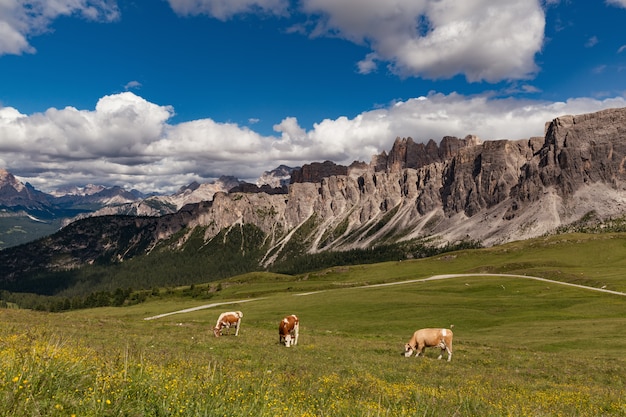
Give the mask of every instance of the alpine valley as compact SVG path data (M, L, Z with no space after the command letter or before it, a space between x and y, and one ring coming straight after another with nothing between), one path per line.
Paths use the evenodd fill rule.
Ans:
M513 140L482 141L475 136L443 138L422 143L411 138L397 138L389 151L373 157L369 163L357 161L346 167L329 162L314 162L292 170L284 166L280 179L268 172L258 184L248 184L226 176L212 184L192 184L171 197L148 197L120 190L75 193L57 197L43 194L16 181L7 171L0 172L0 200L6 217L21 214L43 220L54 218L75 219L56 232L0 251L0 289L72 296L97 289L139 288L207 282L239 273L264 270L291 272L316 267L316 262L339 265L352 256L361 261L420 257L445 248L469 246L491 246L581 227L601 227L623 218L626 208L626 107L573 116L562 116L546 123L544 137Z

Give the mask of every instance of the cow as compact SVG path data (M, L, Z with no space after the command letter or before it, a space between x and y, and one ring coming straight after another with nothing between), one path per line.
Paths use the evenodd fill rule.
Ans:
M284 344L287 348L293 345L297 345L298 341L299 333L299 318L295 315L289 315L281 320L279 327L279 343Z
M220 315L213 330L215 336L217 337L221 336L223 327L224 328L236 327L235 336L238 336L239 329L241 321L243 314L241 311L234 311L232 312L225 312Z
M404 356L409 358L416 351L416 358L422 353L426 347L437 347L441 349L441 353L437 359L441 359L445 350L448 354L447 361L451 361L452 351L453 332L451 330L443 328L425 328L416 331L413 335L407 344L406 342Z

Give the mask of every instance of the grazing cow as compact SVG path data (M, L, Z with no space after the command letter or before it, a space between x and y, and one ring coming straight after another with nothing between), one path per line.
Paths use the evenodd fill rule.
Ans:
M281 320L279 327L279 343L283 344L284 343L286 347L290 347L292 345L297 345L298 341L299 333L299 318L295 315L290 315Z
M225 328L236 327L235 336L238 336L238 332L243 314L241 311L236 311L234 312L225 312L220 315L217 321L216 325L213 330L215 336L218 337L222 334L222 329Z
M437 359L441 359L445 350L448 354L447 362L451 360L453 335L452 331L448 329L432 328L424 328L416 331L410 340L405 346L404 357L410 357L415 350L417 358L422 353L426 347L437 347L441 349L441 353Z

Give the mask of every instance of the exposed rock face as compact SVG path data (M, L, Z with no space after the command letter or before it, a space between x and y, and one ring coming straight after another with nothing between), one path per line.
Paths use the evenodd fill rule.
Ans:
M251 216L239 220L261 225L265 233L271 233L278 223L283 230L293 230L315 214L318 224L310 251L367 247L384 239L391 241L435 235L446 241L470 238L488 245L538 236L564 224L577 220L593 209L601 216L621 216L626 203L626 169L626 109L612 109L592 114L560 117L547 124L545 137L514 141L503 140L482 142L474 136L463 138L445 137L438 146L434 141L418 145L410 138L396 140L389 154L384 153L374 158L368 166L356 163L347 168L327 162L307 165L293 175L287 198L268 197L263 201L272 207L261 211L274 213L273 220ZM225 206L237 206L237 212L246 212L240 205L246 200L239 195L225 195L216 202L223 212L230 212ZM220 213L205 217L222 227L230 225ZM332 241L325 241L322 236L333 235ZM263 206L260 200L250 204Z
M316 162L305 165L299 169L294 170L291 175L291 183L314 182L319 182L324 178L336 175L347 175L348 168L344 166L338 165L330 161L326 161L322 163Z
M457 155L460 150L464 148L478 145L482 142L475 136L469 135L464 139L460 139L455 137L447 136L442 139L439 146L435 141L431 139L425 144L421 143L415 143L411 137L407 138L396 138L393 146L388 155L384 152L373 159L372 164L375 171L383 171L396 172L403 169L408 168L418 169L431 164L445 161Z
M357 163L344 167L328 162L307 165L294 172L287 194L236 192L216 192L212 201L187 205L174 214L155 218L143 218L133 223L134 233L144 239L130 251L128 242L109 240L106 249L123 259L127 253L137 253L138 249L148 251L161 241L186 228L204 227L205 240L212 239L222 230L244 223L254 224L265 233L269 249L262 263L271 264L297 230L307 223L308 252L370 247L383 242L390 243L421 237L438 238L441 243L472 239L490 245L538 236L579 219L592 210L600 217L622 216L626 209L626 108L607 110L592 114L559 117L548 124L545 137L514 141L505 140L481 142L471 135L463 139L447 137L439 143L416 144L412 139L396 139L391 151L377 156L369 164ZM74 264L91 261L75 249L72 253ZM61 259L60 253L68 253L55 243L56 258ZM85 248L104 247L99 243L85 244ZM178 245L183 245L189 233L178 239ZM101 234L90 232L90 239L97 239Z
M570 197L583 186L598 183L610 185L616 189L623 190L626 173L624 167L626 155L626 112L622 109L610 109L596 113L577 116L564 116L556 119L547 126L545 140L536 158L527 165L513 196L522 202L531 202L537 200L541 193L540 187L534 187L530 184L556 188L561 196Z
M4 169L0 169L0 199L2 202L1 206L9 207L28 208L47 211L51 203L47 195L34 189L29 183L23 184L19 181L10 173Z
M284 185L273 187L268 184L259 185L245 182L243 182L227 191L230 193L256 193L277 194L287 194L288 190L288 186Z

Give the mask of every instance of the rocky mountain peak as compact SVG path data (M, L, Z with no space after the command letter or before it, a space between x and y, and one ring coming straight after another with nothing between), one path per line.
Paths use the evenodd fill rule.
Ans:
M397 137L389 153L384 152L374 157L372 161L372 165L376 171L398 172L407 168L418 169L431 164L444 161L454 157L463 148L479 146L482 142L477 136L471 135L467 135L463 140L452 136L444 136L438 145L432 138L427 143L416 143L411 137L405 138Z
M25 184L20 181L11 173L4 169L0 169L0 205L6 207L22 209L44 210L49 203L48 196L44 193L40 192L35 189L28 183Z
M258 187L262 187L266 185L272 188L280 188L289 184L291 180L291 175L294 170L299 170L301 167L291 167L284 165L279 165L278 167L272 170L266 171L257 179L256 184Z
M15 192L19 192L23 190L24 186L21 182L16 179L11 173L4 169L0 169L0 191L6 187L12 188Z

